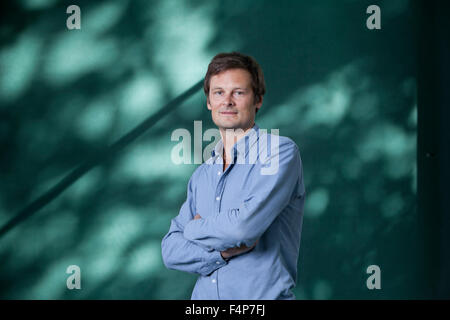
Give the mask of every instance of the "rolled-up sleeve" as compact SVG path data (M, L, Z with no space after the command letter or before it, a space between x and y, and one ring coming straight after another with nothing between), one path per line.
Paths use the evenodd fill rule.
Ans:
M220 252L215 250L206 248L204 245L195 243L185 238L183 234L185 226L194 218L195 208L195 199L194 195L195 191L194 183L195 177L195 173L188 182L187 198L181 208L178 216L172 219L169 231L164 237L161 244L163 261L167 268L198 274L205 276L210 274L217 269L228 263L221 257Z
M277 172L271 175L255 174L249 190L242 190L247 193L239 208L220 212L212 216L188 222L184 229L184 237L196 244L204 246L208 249L221 251L244 244L250 247L265 232L275 219L289 203L292 197L300 197L304 195L304 191L301 159L299 151L295 143L288 139L280 143L277 153L273 152L268 159L268 163L277 157L279 163Z

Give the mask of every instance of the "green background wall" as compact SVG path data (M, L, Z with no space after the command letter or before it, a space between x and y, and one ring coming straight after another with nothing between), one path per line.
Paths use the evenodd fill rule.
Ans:
M102 154L104 149L202 79L211 58L218 52L236 50L255 56L265 72L267 94L256 120L261 128L278 128L281 134L292 138L301 149L307 193L296 293L297 299L402 299L423 297L420 281L424 272L420 267L420 228L416 206L416 149L417 115L414 17L410 1L323 1L82 1L25 0L2 3L0 62L0 229L0 299L189 299L195 280L194 275L166 269L162 263L160 243L186 196L186 184L196 165L176 165L171 162L172 132L179 127L193 132L194 120L202 120L203 130L214 127L201 90L179 103L135 141L85 174L38 211L31 209L8 228L3 227L28 204L46 192L86 158ZM366 9L371 3L381 7L381 30L368 30ZM75 3L81 8L81 30L68 30L66 8ZM66 269L70 264L81 267L81 290L68 290ZM366 285L369 265L378 265L381 270L381 290L369 290Z

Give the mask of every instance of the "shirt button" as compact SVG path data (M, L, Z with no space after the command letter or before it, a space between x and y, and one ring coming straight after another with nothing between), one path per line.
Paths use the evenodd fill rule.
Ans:
M218 175L221 175L221 173L222 172L218 171Z
M216 283L216 279L214 279L213 278L212 283Z
M215 263L219 265L220 263L220 261L215 261L217 262Z
M220 199L220 197L216 197L216 200L219 201Z

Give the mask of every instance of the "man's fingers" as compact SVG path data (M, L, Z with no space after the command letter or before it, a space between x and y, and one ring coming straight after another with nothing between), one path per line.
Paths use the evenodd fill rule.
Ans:
M255 243L250 247L248 247L244 244L243 244L239 247L228 248L227 250L220 252L230 257L238 255L246 252L249 251L254 248L257 244L259 240L259 239L255 241Z

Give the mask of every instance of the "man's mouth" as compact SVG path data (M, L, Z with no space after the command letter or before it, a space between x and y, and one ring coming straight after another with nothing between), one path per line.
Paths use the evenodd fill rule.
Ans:
M236 115L237 113L238 112L228 111L224 111L220 112L220 114L225 115Z

